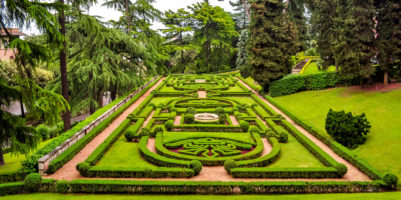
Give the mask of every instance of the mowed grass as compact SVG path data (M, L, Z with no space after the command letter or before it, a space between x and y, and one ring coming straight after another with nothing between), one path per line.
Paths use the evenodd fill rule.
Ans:
M343 193L337 194L314 194L292 195L219 195L221 196L215 195L112 195L74 194L63 194L41 193L18 195L14 195L10 196L0 197L0 199L9 200L41 200L45 199L58 200L107 200L111 199L116 200L158 200L162 199L175 200L218 200L222 199L237 200L263 200L267 199L272 200L362 200L399 200L401 197L401 192L388 192L386 193L366 193L344 194Z
M288 141L287 143L281 144L280 143L281 150L279 159L272 164L267 166L267 167L272 168L301 168L320 167L324 167L324 165L311 153L300 143L290 134L289 133Z
M254 141L252 137L249 133L236 133L230 132L226 133L222 132L165 132L163 135L163 143L167 143L184 137L195 137L199 136L206 137L217 137L235 140L238 140L249 143L254 143Z
M16 154L6 153L8 154L4 154L4 160L6 164L2 166L0 166L0 175L13 173L19 171L22 167L21 162L25 160L26 158L27 157L23 154ZM40 143L36 149L39 149L43 147L53 140L54 138ZM30 155L36 151L36 150L29 154Z
M316 62L311 62L313 63L310 63L307 67L304 72L304 74L313 74L323 72L325 71L320 71ZM330 72L331 71L335 71L335 66L330 66L326 71Z
M115 142L109 150L105 153L100 161L95 166L102 167L129 167L152 168L156 168L158 167L149 163L141 157L139 150L139 143L133 142L127 142L124 136L122 136Z
M281 97L274 98L278 103L296 115L301 119L319 129L320 131L325 132L325 120L328 110L331 108L335 110L343 110L357 114L365 113L372 126L371 131L367 138L367 142L353 151L383 173L391 172L401 177L401 107L401 90L396 90L384 93L380 92L362 92L346 88L336 88L319 91L309 91Z

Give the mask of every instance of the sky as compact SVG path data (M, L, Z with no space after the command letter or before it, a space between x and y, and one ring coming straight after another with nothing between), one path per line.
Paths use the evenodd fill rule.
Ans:
M187 8L187 6L191 5L197 2L202 2L202 0L155 0L157 1L153 4L155 8L163 12L169 10L177 11L180 8ZM90 15L94 15L102 17L102 21L114 20L118 20L122 13L110 8L104 6L100 6L107 0L98 0L98 3L90 8L89 13ZM233 7L229 4L229 0L220 1L214 0L210 0L210 3L215 6L219 6L228 12L233 12ZM35 35L39 33L35 27L22 31L27 34L31 35ZM159 22L154 22L152 28L156 30L165 27Z

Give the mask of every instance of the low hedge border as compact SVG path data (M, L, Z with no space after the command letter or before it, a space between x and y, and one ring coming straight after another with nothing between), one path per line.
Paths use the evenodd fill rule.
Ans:
M268 101L279 109L295 122L328 146L336 153L340 156L348 161L364 173L374 180L379 180L383 178L383 175L374 168L367 162L353 153L345 147L338 143L333 139L320 132L317 128L309 125L280 105L272 98L266 95L266 100Z
M13 173L7 174L1 174L0 177L0 183L15 182L24 180L24 178L30 173L26 172L24 172L18 171Z
M190 161L179 160L175 159L168 158L158 154L151 152L147 147L148 140L149 136L145 136L140 139L139 145L139 149L142 157L149 162L158 166L165 167L175 167L188 168L190 163ZM157 134L158 135L161 133Z
M254 133L250 133L256 142L256 146L252 151L245 154L233 156L223 157L214 157L210 158L194 156L176 153L171 151L164 147L163 142L163 138L162 134L157 134L155 144L157 153L163 156L170 158L184 160L197 160L201 162L204 166L222 166L226 160L242 160L256 158L260 156L261 155L264 148L263 143L258 133L252 132Z
M264 167L276 161L280 154L281 149L278 141L277 138L271 137L269 137L269 141L273 147L270 153L258 158L250 160L237 161L236 163L239 168L248 167Z
M123 99L123 97L116 100L104 107L100 109L83 121L79 123L71 129L69 131L65 132L44 147L40 149L34 154L25 160L22 164L25 171L33 172L37 171L38 165L38 160L45 155L51 151L56 147L68 139L85 126L91 123L95 119L100 116L105 112L118 103ZM127 108L133 103L141 97L146 91L157 83L163 77L160 76L150 84L143 90L133 97L130 101L120 108L109 117L92 130L88 135L86 139L93 136L96 132L100 133L100 127L104 128L108 127L105 124L109 125L113 120L108 119L115 118L123 112ZM51 168L48 173L54 172L70 160L83 148L82 143L78 144L78 142L65 151L69 151L68 153L64 152L49 164L49 168ZM80 140L86 138L85 137Z
M336 168L332 167L310 168L270 168L257 167L253 168L234 168L230 170L231 175L236 178L338 178L340 177L338 173Z
M86 177L109 178L189 178L194 176L194 172L192 169L184 168L169 168L163 167L152 169L145 168L125 167L99 167L95 166L90 168L86 173Z
M103 143L98 146L93 152L86 160L86 162L90 163L91 165L95 165L102 157L107 150L113 145L129 126L131 124L131 120L129 119L125 119L109 136L105 139Z
M57 191L61 193L78 193L101 194L209 194L217 194L221 195L234 194L289 194L324 193L381 192L386 190L386 186L382 181L362 182L316 182L294 181L290 182L286 181L268 182L207 182L185 181L130 181L108 180L76 180L71 182L63 181L57 182Z
M175 132L243 132L242 128L239 126L230 125L210 124L182 124L180 125L175 125L172 131Z

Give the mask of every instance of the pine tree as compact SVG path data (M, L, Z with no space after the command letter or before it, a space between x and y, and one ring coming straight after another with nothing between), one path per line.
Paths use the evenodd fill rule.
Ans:
M387 86L389 77L388 76L389 70L396 60L401 60L401 0L390 0L382 1L376 0L375 3L378 15L376 19L377 21L377 26L376 31L378 35L377 39L378 59L379 57L380 66L383 70L385 72L384 77L384 85Z
M374 11L373 0L341 0L346 7L346 12L339 14L345 15L344 20L343 32L342 36L344 41L336 45L336 58L340 67L340 73L346 77L355 78L359 78L360 80L361 87L363 87L363 78L369 78L374 71L372 64L372 59L375 53L374 46L374 42L375 38L373 30L375 25L374 18Z
M263 86L264 90L268 92L269 85L272 81L277 80L289 73L291 68L290 58L291 52L288 51L290 41L290 37L286 34L288 27L284 22L285 18L283 12L284 6L282 1L276 0L255 0L251 7L251 14L252 18L250 26L250 35L251 35L248 48L249 50L249 62L252 72L252 78Z
M288 7L286 8L286 12L290 22L293 23L293 28L294 32L296 35L296 41L298 47L297 52L306 50L307 43L309 39L308 36L307 31L308 33L306 22L307 20L305 16L305 5L304 0L287 0L288 4Z
M248 0L241 0L231 1L232 0L229 1L230 5L234 8L235 13L233 13L233 20L235 21L239 31L247 28L251 19L250 18L250 6L248 2Z

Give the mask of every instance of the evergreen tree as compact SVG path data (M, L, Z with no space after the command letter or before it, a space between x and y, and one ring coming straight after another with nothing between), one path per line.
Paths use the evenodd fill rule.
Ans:
M290 42L290 37L286 33L288 29L284 23L285 18L283 12L284 6L282 1L274 0L255 0L251 7L251 14L252 18L250 26L250 35L251 35L248 48L249 50L249 63L252 70L252 78L263 86L264 90L267 91L271 82L279 79L291 72L290 53L288 49Z
M375 38L373 30L375 25L374 18L374 11L373 0L340 0L346 7L346 12L342 13L344 22L342 37L344 41L336 45L336 59L340 68L340 73L346 77L359 78L362 88L363 86L363 78L369 78L374 71L371 61L375 52L374 47L374 42Z
M250 76L251 74L251 70L248 63L248 52L247 45L249 40L250 34L248 29L244 29L241 33L240 38L239 36L239 41L237 45L238 50L236 63L238 68L240 71L242 77L246 78Z
M251 21L250 14L250 6L247 0L238 0L232 1L230 0L229 2L230 4L233 8L235 12L233 15L233 19L235 22L238 28L237 30L241 30L246 29L249 25L250 19Z
M397 0L390 0L382 1L376 0L375 3L377 10L378 15L376 19L377 23L376 31L378 35L377 40L378 57L381 67L385 73L384 76L384 85L387 86L389 77L388 76L389 70L394 64L394 62L401 59L401 1Z
M109 8L113 8L115 9L123 12L125 16L126 28L127 32L130 32L132 27L132 16L130 10L131 6L132 8L132 4L131 0L107 0L106 2L101 5Z
M234 49L232 46L232 39L239 35L235 30L235 24L231 16L220 7L211 6L208 2L194 4L188 8L192 11L194 37L200 47L200 51L197 57L197 72L212 72L221 69L229 68L229 62Z
M296 42L298 47L297 52L306 50L307 43L309 39L308 36L307 31L308 33L306 22L307 20L305 16L305 5L304 0L287 0L287 3L288 7L286 8L286 12L289 19L289 22L293 24L293 28L294 32L296 35L296 40L293 42Z

